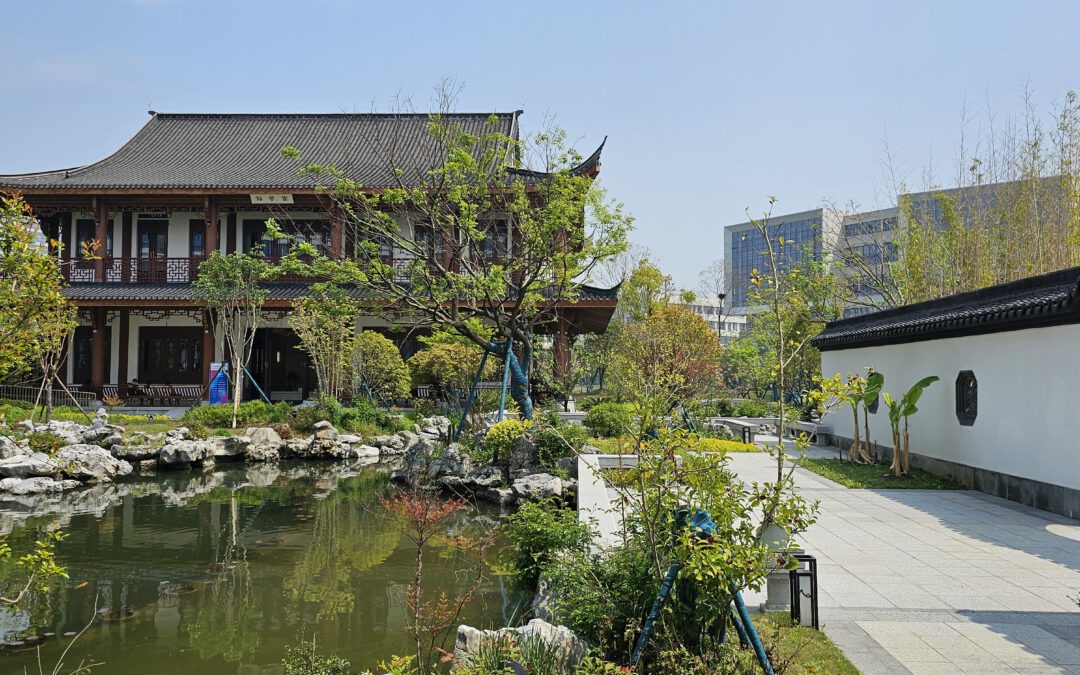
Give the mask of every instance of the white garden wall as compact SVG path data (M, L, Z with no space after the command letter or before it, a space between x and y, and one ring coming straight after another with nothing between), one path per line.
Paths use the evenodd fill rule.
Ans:
M911 418L910 441L911 453L1080 490L1080 326L1076 324L972 336L822 352L822 375L865 373L868 366L885 374L885 390L898 397L923 376L938 375L942 380L931 385L919 403L919 412ZM973 427L961 426L955 414L955 379L961 370L973 370L978 383L978 414ZM882 400L878 412L870 416L872 440L883 446L892 447L887 408ZM852 438L851 410L845 406L827 416L838 436Z

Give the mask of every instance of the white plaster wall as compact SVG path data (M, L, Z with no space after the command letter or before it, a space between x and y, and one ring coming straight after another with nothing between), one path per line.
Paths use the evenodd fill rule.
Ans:
M937 375L942 379L929 387L918 404L919 412L911 417L910 448L913 453L1080 490L1080 397L1075 394L1080 374L1080 324L902 344L822 352L822 375L862 373L871 366L885 375L885 390L898 397L924 376ZM978 383L977 419L972 427L961 426L955 416L955 379L960 370L973 370ZM869 416L872 440L883 446L892 447L887 408L882 399L878 412ZM828 421L840 436L852 438L852 420L849 407L830 413Z

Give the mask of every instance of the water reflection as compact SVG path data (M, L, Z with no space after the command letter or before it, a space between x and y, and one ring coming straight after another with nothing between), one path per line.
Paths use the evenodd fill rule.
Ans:
M350 659L356 668L372 667L392 653L409 653L409 640L404 631L406 615L398 590L411 579L412 559L408 543L381 512L377 498L389 489L386 472L378 467L319 464L284 464L228 468L200 474L179 474L88 488L62 496L23 497L0 502L0 531L25 542L49 524L59 524L69 535L56 551L61 564L66 566L72 579L48 597L38 597L25 613L0 615L0 630L9 642L50 634L41 651L45 664L54 662L71 638L64 635L92 624L64 661L72 666L82 660L106 662L101 672L223 673L275 671L286 646L317 631L319 644ZM464 621L490 627L509 615L518 601L493 576L467 610ZM453 573L456 553L437 544L425 564L435 585L450 591L458 581ZM37 671L35 653L6 651L0 655L0 671ZM491 511L464 513L450 526L461 529L498 516Z

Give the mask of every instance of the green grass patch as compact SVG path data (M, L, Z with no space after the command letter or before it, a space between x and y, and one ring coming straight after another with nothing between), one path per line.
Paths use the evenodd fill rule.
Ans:
M964 488L950 478L936 475L918 468L913 468L908 476L898 478L894 477L889 469L889 465L884 463L862 464L836 459L817 459L805 458L800 461L800 466L849 488L870 489L938 489L955 490Z
M754 614L753 621L764 643L768 646L774 670L791 675L798 675L814 673L827 673L841 675L858 675L860 671L847 659L836 645L822 632L806 627L792 625L790 617L784 613Z

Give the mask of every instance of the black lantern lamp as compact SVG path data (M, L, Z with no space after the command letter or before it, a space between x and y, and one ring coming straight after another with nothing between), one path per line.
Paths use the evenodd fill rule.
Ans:
M819 631L818 590L817 563L815 556L802 553L794 553L793 555L799 565L790 571L790 579L791 597L790 610L793 623L797 625L808 626Z

